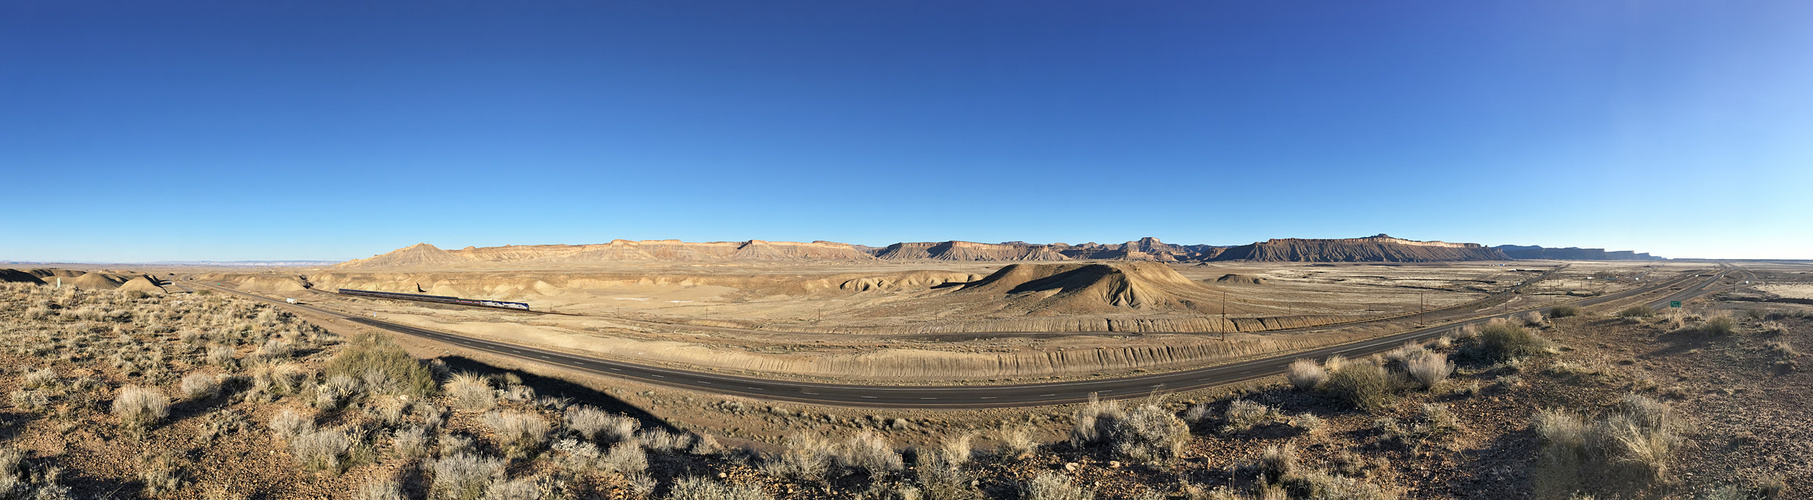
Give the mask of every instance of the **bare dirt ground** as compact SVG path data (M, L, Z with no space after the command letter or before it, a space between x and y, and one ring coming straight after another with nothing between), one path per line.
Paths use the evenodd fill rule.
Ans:
M1155 264L1176 274L1128 269L1124 276L1050 276L1068 268L1056 265L1002 287L987 278L1005 266L946 262L871 262L862 264L680 265L659 262L637 267L390 273L315 272L201 275L196 278L272 297L293 297L350 314L371 314L406 324L617 359L772 377L907 384L964 384L1105 377L1222 363L1403 331L1418 322L1417 312L1473 304L1565 262L1380 264ZM1656 281L1712 266L1702 263L1576 263L1508 300L1477 307L1477 314L1563 303L1640 286L1638 277ZM322 292L340 287L518 301L562 314L539 315L341 296ZM1092 352L1085 361L1056 353ZM1230 314L1218 314L1225 295ZM1239 329L1224 339L1220 330ZM301 275L315 288L305 291Z
M1350 365L1384 367L1383 402L1368 408L1349 396L1340 371L1313 389L1298 389L1284 379L1108 404L980 411L884 411L772 403L581 376L421 341L397 339L415 360L383 376L334 379L336 360L376 349L351 340L362 332L347 323L285 314L273 307L218 296L50 289L8 284L0 304L0 335L6 342L0 388L10 396L0 415L0 484L36 498L138 496L166 498L476 497L541 498L679 498L690 478L703 478L707 488L748 487L738 498L1032 498L1063 491L1105 499L1142 498L1801 498L1813 491L1804 346L1813 341L1813 306L1777 302L1741 285L1656 316L1622 316L1623 303L1520 327L1537 335L1536 349L1498 359L1486 333L1440 341ZM149 388L166 396L168 412L139 428L119 409L129 386ZM585 406L635 420L640 429L625 437L584 434ZM1424 389L1410 363L1438 357L1456 363L1452 374ZM1577 444L1538 415L1560 410L1585 422ZM285 436L272 425L286 409L306 417L315 431ZM1784 283L1805 279L1803 267L1749 267L1757 276ZM430 376L435 391L411 397L400 383L412 369ZM192 375L220 383L216 394L189 397ZM1658 422L1616 420L1645 407ZM454 373L480 373L477 393ZM527 431L508 425L508 419L527 419ZM343 435L344 449L319 433ZM407 436L422 429L420 448ZM335 464L321 459L322 441Z

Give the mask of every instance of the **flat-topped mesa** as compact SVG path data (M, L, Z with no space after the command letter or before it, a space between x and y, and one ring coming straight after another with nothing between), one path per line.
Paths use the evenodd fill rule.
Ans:
M337 269L380 268L427 268L489 263L529 263L574 264L626 261L672 261L695 262L724 261L842 261L873 260L873 256L851 245L828 242L773 242L758 240L735 242L684 242L677 240L655 240L633 241L617 239L603 244L569 245L508 245L497 247L471 247L449 251L423 243L369 258L350 261L332 266Z
M961 261L1062 261L1071 259L1054 250L1049 245L1029 244L1016 242L995 244L960 241L939 242L906 242L893 244L878 251L875 256L884 260L915 260L919 259Z
M1503 252L1476 244L1405 240L1381 234L1373 237L1337 239L1277 239L1229 248L1210 260L1223 261L1227 260L1309 262L1408 262L1510 260Z

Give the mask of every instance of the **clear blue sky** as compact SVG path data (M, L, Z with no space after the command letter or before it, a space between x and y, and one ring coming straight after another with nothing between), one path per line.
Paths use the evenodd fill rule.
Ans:
M604 242L612 239L906 241L1120 242L1148 235L1179 243L1241 244L1273 237L1355 237L1383 232L1414 239L1631 249L1675 257L1813 258L1813 2L1580 1L1126 2L830 1L469 2L269 1L178 2L0 1L0 177L10 189L0 200L0 260L111 261L357 258L424 241L441 246Z

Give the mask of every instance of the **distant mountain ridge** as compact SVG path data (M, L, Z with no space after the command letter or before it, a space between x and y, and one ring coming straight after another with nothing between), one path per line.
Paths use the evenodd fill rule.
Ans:
M1090 260L1177 262L1247 261L1266 262L1408 262L1512 260L1505 252L1478 244L1407 240L1382 234L1363 238L1327 239L1276 239L1234 246L1168 244L1151 237L1122 243L1046 244L1020 242L986 243L959 241L927 242L900 242L880 248L825 241L795 242L752 240L737 242L685 242L677 240L616 240L602 244L475 247L447 251L424 242L373 257L334 264L337 269L385 268L439 268L495 263L539 263L560 264L638 261L711 262L830 262L935 260L965 262L1048 262Z
M1539 246L1501 245L1492 247L1515 259L1576 260L1666 260L1663 258L1632 251L1607 251L1601 248L1580 248L1576 247L1556 248L1547 248Z

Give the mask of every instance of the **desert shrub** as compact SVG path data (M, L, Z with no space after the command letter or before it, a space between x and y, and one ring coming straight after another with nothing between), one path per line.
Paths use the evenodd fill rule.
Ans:
M1428 349L1421 345L1413 341L1407 341L1404 345L1383 354L1387 365L1396 365L1401 366L1407 364L1410 360L1424 356L1430 353Z
M641 422L631 417L613 414L591 406L578 406L568 410L565 415L566 427L593 441L599 441L607 443L625 440L633 437Z
M28 372L24 378L21 387L27 389L37 389L46 387L54 384L58 379L58 375L53 369L47 368Z
M1294 474L1282 477L1279 483L1283 490L1294 498L1356 500L1388 500L1396 497L1382 488L1353 478L1329 474L1323 471L1306 469Z
M982 500L983 494L972 485L973 478L963 470L960 465L949 462L943 454L935 453L922 453L917 455L914 469L916 474L915 481L921 493L929 500Z
M1296 473L1298 466L1298 456L1293 445L1288 442L1281 446L1269 446L1261 454L1257 461L1256 468L1267 477L1274 480Z
M266 360L285 359L291 357L294 352L294 346L280 339L270 339L253 353L254 357Z
M136 429L143 429L168 416L169 398L156 389L133 386L123 387L112 405L112 413L121 419L122 425Z
M708 435L699 435L694 440L688 452L694 455L716 455L724 450L723 446L712 436Z
M1616 315L1622 318L1650 318L1656 316L1656 311L1645 305L1634 305L1621 310Z
M1095 491L1071 484L1068 478L1049 471L1041 471L1028 482L1023 485L1021 498L1025 500L1093 500L1095 496Z
M997 444L996 454L1004 458L1017 459L1029 458L1037 450L1038 444L1033 438L1032 432L1028 428L1023 427L1002 428L997 430L993 435Z
M407 500L402 490L402 485L394 479L379 479L366 484L358 490L357 500Z
M340 375L365 380L369 389L382 394L398 393L421 397L434 393L435 388L434 376L425 365L381 334L363 334L353 338L327 365L326 372L330 377Z
M458 373L453 375L443 388L451 404L456 408L467 411L481 411L488 410L496 405L495 395L487 379L479 375L468 373Z
M689 435L682 433L676 433L660 428L642 430L635 439L652 451L671 451L683 449L691 443L691 439Z
M1312 390L1321 386L1327 379L1327 372L1319 365L1312 360L1304 359L1297 359L1290 364L1287 373L1287 378L1294 387L1301 390Z
M1541 312L1537 311L1529 311L1517 317L1524 325L1533 327L1546 325L1547 321Z
M442 458L461 454L469 454L474 453L476 449L470 437L458 434L445 434L439 436L437 440L439 444L438 455Z
M1529 329L1504 321L1494 320L1480 328L1476 343L1470 351L1472 357L1488 361L1503 361L1542 354L1547 346L1547 342Z
M1434 387L1447 379L1450 374L1455 370L1455 365L1447 360L1447 355L1438 353L1425 353L1421 356L1409 359L1406 363L1406 372L1425 389Z
M235 351L230 347L219 345L208 348L205 359L210 364L225 368L229 368L235 363Z
M1705 320L1697 329L1701 333L1712 335L1730 335L1736 331L1737 324L1735 319L1727 313L1723 313L1713 315Z
M1124 416L1117 401L1101 401L1092 393L1089 402L1074 414L1073 427L1070 436L1070 441L1073 446L1081 447L1101 441L1106 435L1106 431L1113 421Z
M357 395L360 388L360 382L356 379L343 375L331 375L325 382L314 387L315 394L314 405L318 410L326 411L337 409Z
M564 482L557 479L532 477L515 479L493 483L487 489L484 500L548 500L572 497L564 489Z
M297 437L314 432L314 424L313 419L292 409L285 408L273 416L268 425L274 437L281 441L290 441Z
M1442 439L1460 430L1460 422L1445 405L1427 403L1422 405L1422 411L1417 419L1407 424L1394 418L1384 418L1374 422L1375 429L1379 430L1384 438L1412 446L1419 446L1428 441Z
M1320 418L1310 413L1302 413L1291 418L1290 422L1292 426L1297 428L1307 433L1316 433L1325 427L1325 422Z
M10 397L13 405L22 410L30 412L36 412L48 409L50 405L50 399L45 390L21 390L11 393Z
M769 457L760 465L763 471L775 476L805 481L819 481L823 479L833 459L834 446L820 437L804 434L796 434L790 437L788 445L780 454Z
M968 434L962 434L957 436L944 439L934 452L943 455L946 462L956 465L966 464L972 458L973 450L971 444L972 437ZM923 450L919 453L927 453L928 451Z
M1326 387L1329 393L1358 409L1370 412L1380 411L1395 401L1400 384L1396 376L1381 366L1370 362L1349 362L1332 373Z
M505 465L502 460L485 456L462 453L431 461L428 468L431 473L430 487L432 498L454 500L475 500L484 496L489 486L504 479Z
M1236 400L1230 403L1224 414L1224 425L1220 430L1225 433L1232 433L1249 431L1255 427L1271 423L1278 415L1278 410L1269 406L1246 400Z
M428 438L426 429L419 426L395 430L392 434L392 448L398 457L407 460L414 460L424 458L428 452Z
M345 456L350 452L354 443L343 430L330 429L320 430L299 435L290 441L292 454L303 467L310 470L340 470Z
M1324 360L1323 367L1327 373L1339 370L1350 361L1345 357L1337 354L1330 356Z
M518 457L525 456L545 443L548 433L548 423L538 415L523 413L507 412L503 413L493 412L485 414L482 421L498 438L499 443L504 447L509 457Z
M771 497L757 487L742 485L727 485L711 479L696 477L688 477L676 481L670 490L666 498L670 500L765 500Z
M605 471L627 474L645 472L648 466L647 456L642 447L632 441L623 441L615 444L604 454L599 459L597 467Z
M142 485L143 496L150 497L161 497L177 492L185 486L186 482L173 454L147 455L139 457L143 464L139 469L139 478Z
M1538 462L1536 489L1538 495L1566 495L1581 491L1598 491L1610 494L1637 490L1666 478L1669 463L1683 442L1681 435L1688 426L1666 405L1644 396L1632 394L1622 398L1614 411L1590 423L1573 413L1561 410L1549 410L1538 413L1531 423L1543 444L1543 453Z
M852 437L836 449L835 458L837 464L845 469L860 472L870 477L877 477L900 471L904 468L900 454L894 450L886 439L870 431L865 430Z
M1560 305L1549 308L1549 316L1552 318L1561 318L1579 316L1582 312L1581 308L1571 305Z
M1109 435L1117 455L1145 463L1156 463L1172 459L1180 455L1190 436L1188 427L1183 421L1154 401L1136 407L1123 417L1114 420Z
M191 373L183 377L181 381L181 389L186 397L191 400L201 400L211 398L219 394L221 385L217 377L211 374L203 373Z

